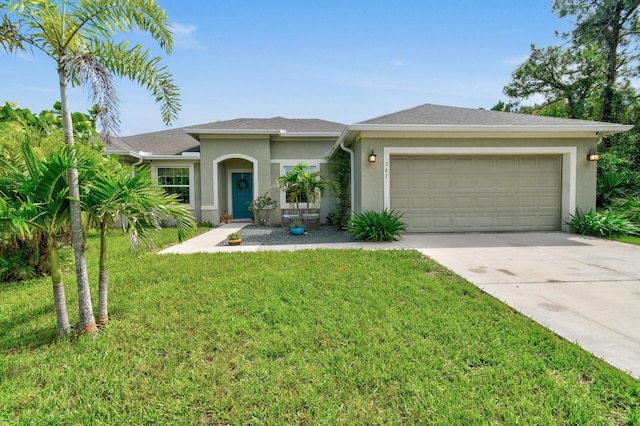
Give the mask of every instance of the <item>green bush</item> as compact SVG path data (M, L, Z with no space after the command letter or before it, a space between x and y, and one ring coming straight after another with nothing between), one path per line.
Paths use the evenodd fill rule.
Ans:
M630 196L638 196L640 188L640 175L632 163L627 159L619 156L612 152L608 152L602 156L598 164L597 195L597 206L606 208L610 207L613 201L618 198L622 198Z
M20 252L16 252L9 255L0 255L0 282L9 281L17 281L29 279L35 277L35 267L24 262L31 257L31 253Z
M571 219L568 223L573 231L580 234L598 237L618 237L628 235L637 235L640 229L622 215L614 213L608 210L595 212L592 210L585 214L579 211L575 215L570 215Z
M612 208L615 212L631 222L636 225L636 226L640 224L640 197L636 196L629 196L627 197L613 200L612 204Z
M352 236L368 241L391 241L401 233L406 230L406 225L401 219L404 213L399 213L393 210L389 211L385 210L381 213L370 211L364 211L361 213L355 213L347 229L347 233Z

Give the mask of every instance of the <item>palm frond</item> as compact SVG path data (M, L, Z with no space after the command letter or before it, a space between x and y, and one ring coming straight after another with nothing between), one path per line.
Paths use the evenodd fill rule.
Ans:
M82 54L69 58L68 69L71 79L82 82L92 102L97 104L97 118L100 122L103 139L107 141L113 136L119 134L120 127L118 99L112 75L107 71L96 57L90 54Z
M168 72L166 67L160 65L161 57L151 57L148 49L144 50L140 44L129 48L129 43L125 41L115 44L108 40L95 40L96 44L92 47L92 51L97 52L98 59L111 74L127 78L146 88L154 98L156 102L160 104L163 121L168 124L176 120L181 107L179 99L179 91L173 80L173 76Z

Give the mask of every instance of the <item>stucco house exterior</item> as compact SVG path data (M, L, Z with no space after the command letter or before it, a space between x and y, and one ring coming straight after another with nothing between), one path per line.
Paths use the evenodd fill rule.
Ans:
M316 119L237 119L120 138L107 148L107 154L117 154L121 161L135 165L149 163L158 182L169 192L178 193L193 211L197 220L217 223L224 213L232 214L235 220L250 220L245 203L270 190L279 205L271 220L279 221L279 209L290 207L283 193L273 189L277 179L302 160L318 171L327 167L327 158L336 150L348 151L351 161L351 198L353 211L393 209L403 212L410 232L451 232L567 230L565 222L578 209L585 211L595 208L597 162L587 160L587 154L598 145L604 136L629 130L631 126L615 124L424 104L417 107L348 125ZM330 196L322 202L323 216L335 207L335 198ZM375 162L370 162L370 154L375 154Z

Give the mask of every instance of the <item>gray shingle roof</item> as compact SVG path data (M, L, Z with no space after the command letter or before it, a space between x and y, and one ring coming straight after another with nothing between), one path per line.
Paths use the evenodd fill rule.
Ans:
M200 143L186 131L201 130L211 133L217 131L261 131L277 131L284 130L288 133L340 133L346 128L344 124L317 119L289 119L281 117L274 117L265 119L249 118L241 118L124 137L115 140L107 146L107 150L143 151L151 152L155 155L179 155L184 152L200 152ZM479 126L540 126L597 125L614 126L608 123L523 114L426 104L356 123L360 125L370 125Z
M592 125L598 123L591 121L560 118L505 112L445 106L428 104L423 105L360 122L359 124L404 125L469 125L516 126L520 125L527 126L577 125L586 124Z
M190 130L284 130L288 133L320 133L331 132L340 133L346 126L342 124L318 119L289 119L281 117L275 117L266 119L246 118L215 122L155 132L116 138L107 146L108 150L142 151L151 152L155 155L179 155L183 152L200 152L200 143L185 131Z
M188 129L217 130L285 130L293 133L297 132L304 133L327 132L333 132L340 133L345 128L344 124L317 119L289 119L281 117L275 117L266 119L246 118L240 118L231 120L215 122L191 127Z
M200 143L185 132L186 127L167 130L117 138L110 144L106 146L107 150L124 150L138 152L138 151L151 152L155 155L179 155L183 152L200 152Z

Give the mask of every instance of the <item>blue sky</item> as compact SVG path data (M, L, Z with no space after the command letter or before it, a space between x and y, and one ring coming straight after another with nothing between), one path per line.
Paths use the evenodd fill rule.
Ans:
M159 0L171 19L175 36L173 53L163 60L180 88L182 108L179 119L172 127L178 127L243 117L265 118L279 116L290 118L317 118L345 123L353 123L425 103L488 109L500 100L506 100L501 89L509 83L511 72L528 56L531 44L546 46L561 43L553 32L570 28L570 22L552 15L550 0L399 0L391 1L341 0ZM35 112L50 108L59 97L54 64L49 58L40 55L22 54L11 56L1 53L0 58L0 101L12 101ZM118 81L122 136L166 129L160 117L159 107L145 90L127 81ZM91 105L81 88L75 88L70 98L72 111L84 111ZM152 46L146 37L135 33L130 40Z

